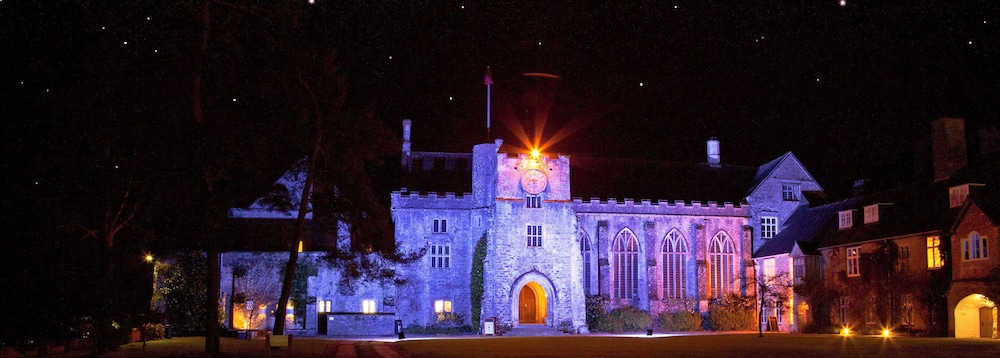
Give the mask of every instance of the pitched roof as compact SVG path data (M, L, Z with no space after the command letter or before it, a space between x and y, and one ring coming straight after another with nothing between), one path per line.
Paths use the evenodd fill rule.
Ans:
M791 163L802 169L802 170L811 180L815 182L815 179L811 177L811 175L798 160L791 151L790 151L758 167L752 182L749 186L746 195L748 195L756 190L767 178L771 177L771 174L784 163Z
M852 198L827 204L797 209L783 224L783 229L771 239L766 242L754 253L754 257L763 257L790 253L797 242L804 253L813 254L820 244L821 233L832 229L836 230L838 223L837 212L856 206L860 198Z

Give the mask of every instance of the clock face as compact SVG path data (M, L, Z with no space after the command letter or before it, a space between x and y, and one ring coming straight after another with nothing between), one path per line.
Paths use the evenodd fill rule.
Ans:
M524 172L521 177L521 187L528 193L534 195L538 194L545 190L547 183L547 177L545 173L537 169L532 169Z

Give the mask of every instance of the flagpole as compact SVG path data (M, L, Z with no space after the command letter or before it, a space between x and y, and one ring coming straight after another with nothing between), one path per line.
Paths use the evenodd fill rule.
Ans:
M487 141L491 140L490 136L491 108L491 88L493 81L491 77L490 66L487 66L487 70L484 79L484 83L487 87L486 110L486 121L487 137Z

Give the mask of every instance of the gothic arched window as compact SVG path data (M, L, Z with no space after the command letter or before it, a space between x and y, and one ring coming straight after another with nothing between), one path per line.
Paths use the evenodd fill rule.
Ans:
M612 270L614 293L613 291L614 298L619 298L630 299L638 297L639 281L639 259L638 240L632 231L626 228L617 235L612 246L613 265Z
M585 295L589 295L593 294L591 290L592 264L590 237L585 233L581 233L580 238L580 249L583 260L582 264L583 270L583 287Z
M729 236L724 232L720 232L713 237L710 246L709 254L710 290L710 294L712 298L719 298L726 294L733 292L735 264L736 256L733 244Z
M668 299L680 299L686 296L686 283L685 279L686 275L685 264L687 256L687 247L686 242L681 234L676 229L669 232L664 240L662 250L662 286L663 298Z

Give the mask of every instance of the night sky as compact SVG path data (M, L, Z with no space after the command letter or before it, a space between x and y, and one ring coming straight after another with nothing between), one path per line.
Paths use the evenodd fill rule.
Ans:
M721 140L722 162L756 166L792 150L827 190L844 189L856 178L867 177L888 184L913 177L915 143L929 134L929 121L944 115L967 118L970 128L997 123L1000 106L1000 6L991 1L752 1L474 1L301 1L302 20L310 34L337 48L341 72L349 78L351 98L373 104L379 118L398 130L401 119L413 119L414 150L469 152L473 144L486 141L484 72L489 65L493 74L492 135L519 144L513 133L519 125L532 136L545 120L540 140L549 144L545 151L584 156L649 158L685 162L704 161L705 141L714 136ZM104 68L103 75L141 89L145 83L186 88L190 86L176 68L198 33L197 9L199 2L138 1L127 7L112 2L0 0L5 42L3 87L11 93L4 101L7 135L39 131L34 126L52 116L45 109L86 93L73 92L88 72ZM213 2L214 26L226 27L231 35L250 22L226 21L234 6L267 2ZM236 104L266 100L249 76L243 86L219 89ZM151 108L170 108L169 89L143 98ZM239 66L280 66L247 50ZM5 144L7 153L29 153L31 140ZM525 116L526 108L546 108L544 115ZM558 80L527 76L523 73L544 73L559 76ZM95 52L112 59L104 66L93 60ZM249 111L251 115L268 116L268 111ZM268 22L280 27L280 16Z

